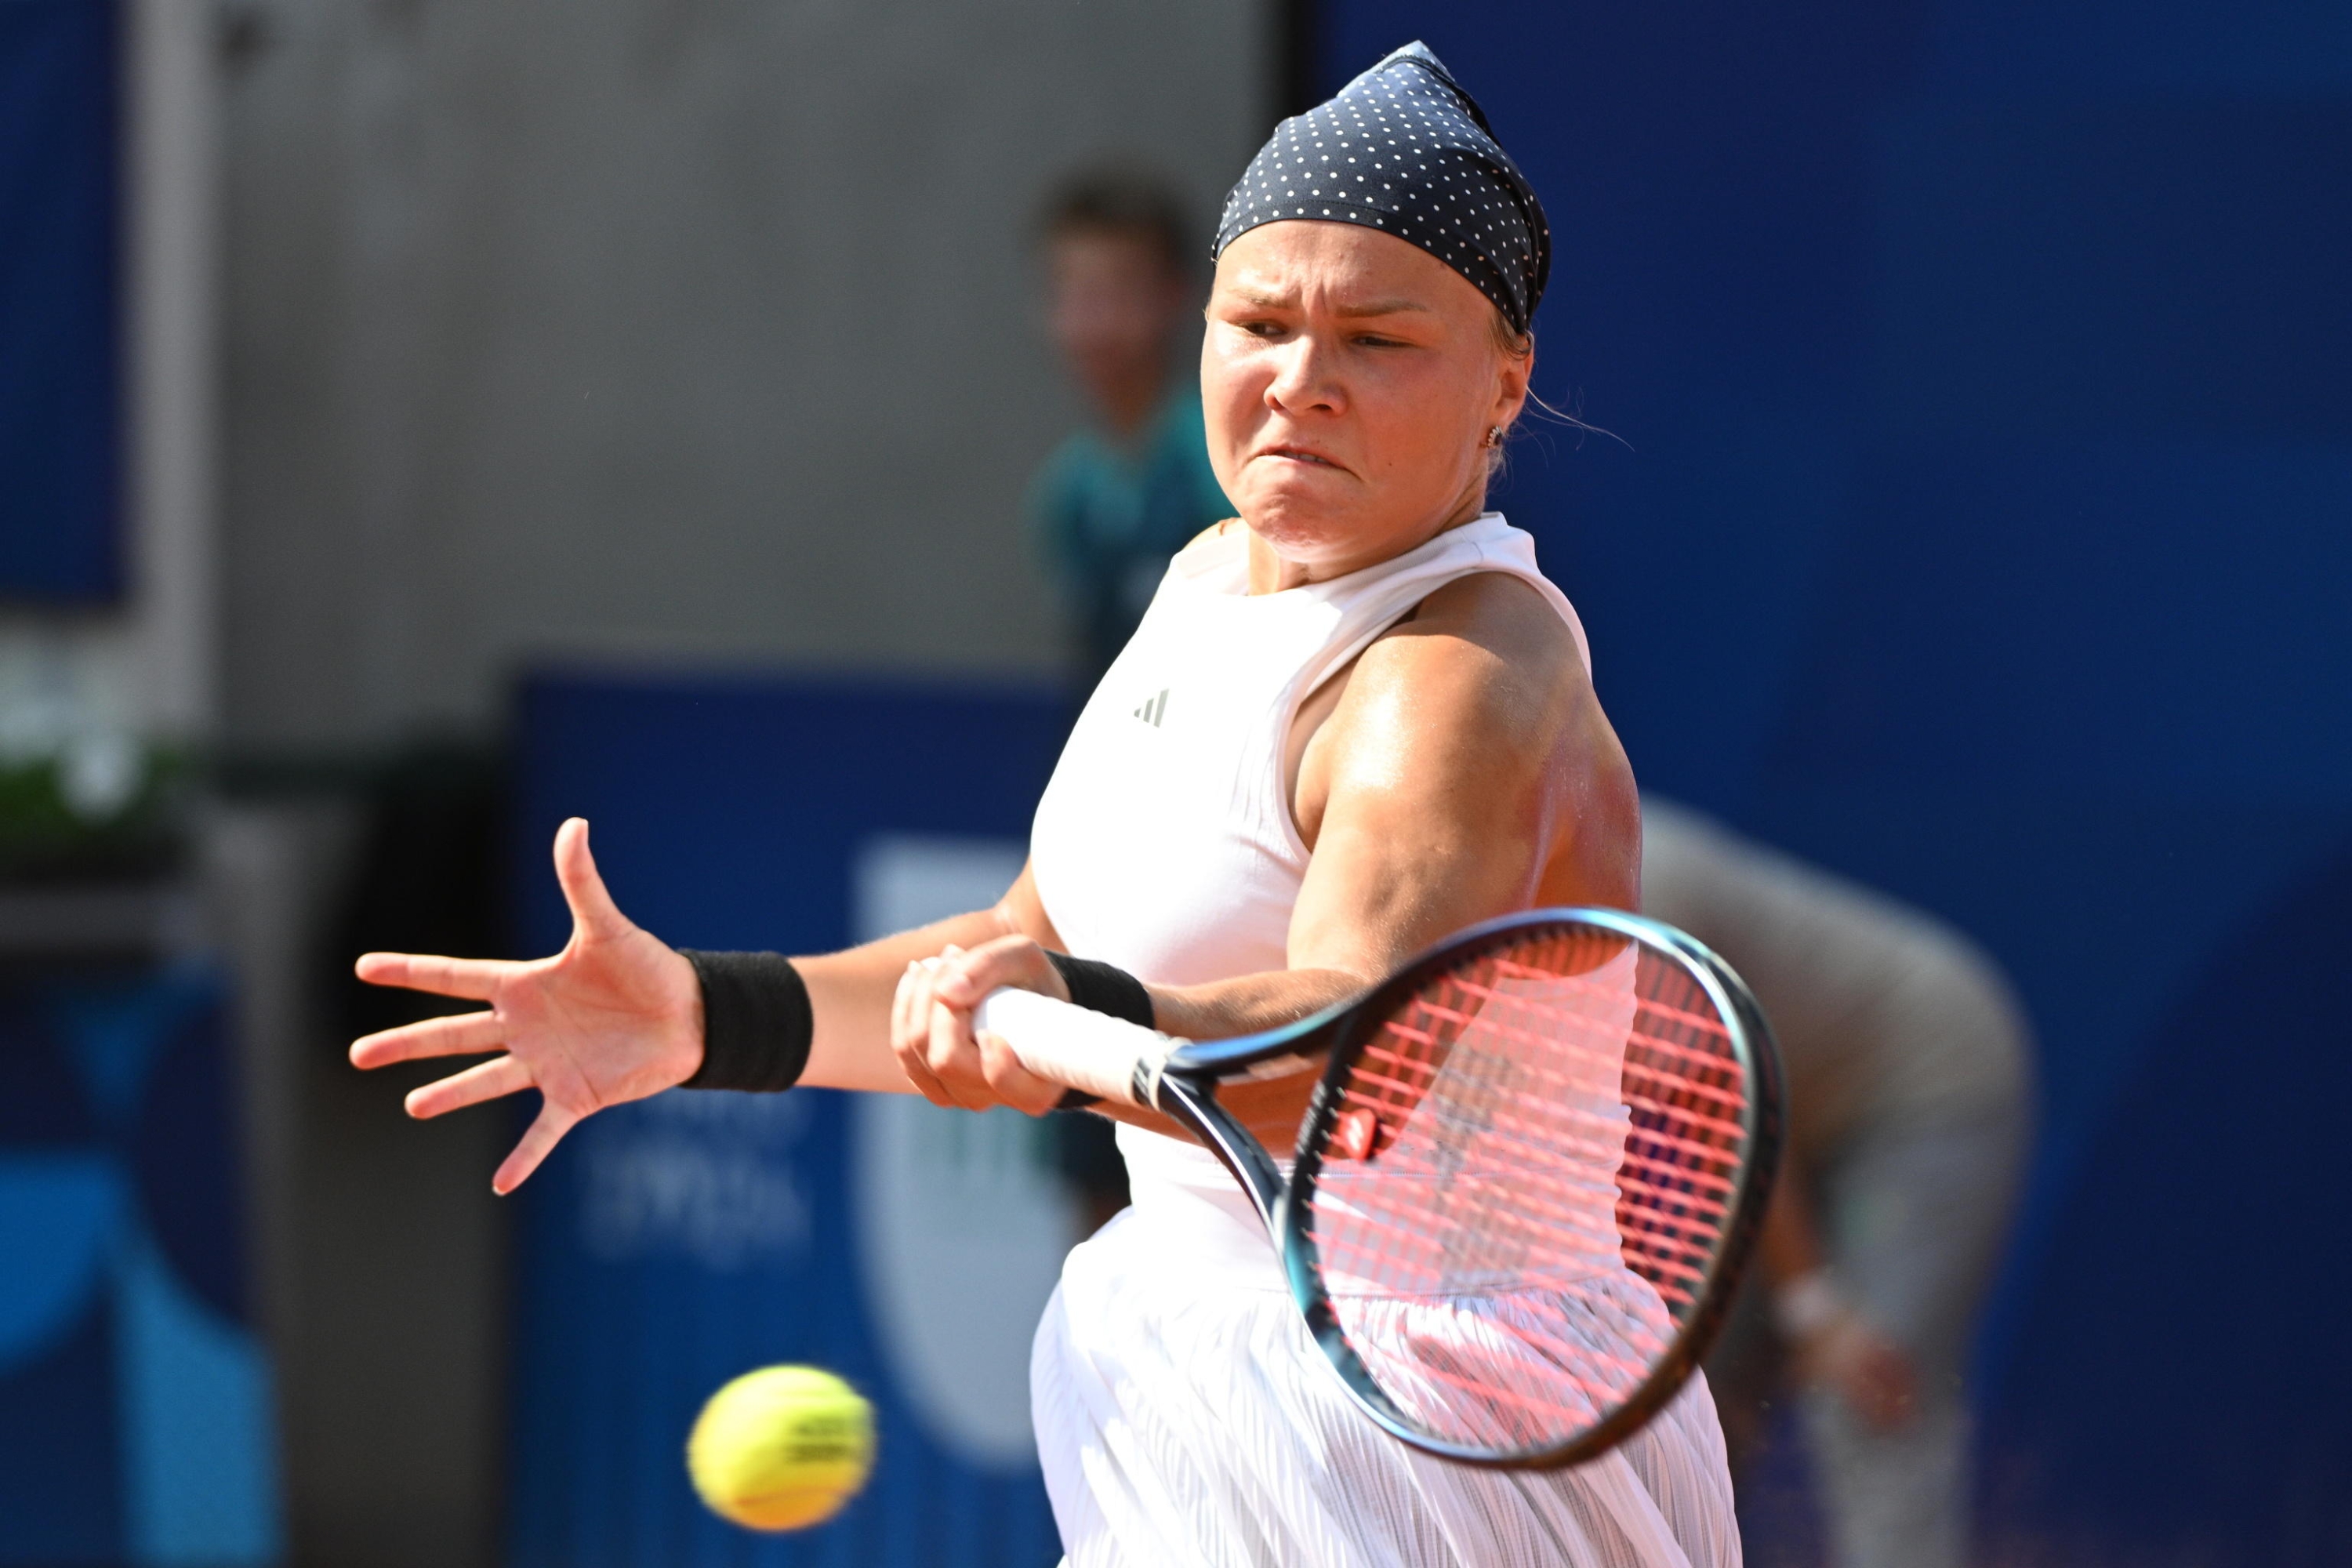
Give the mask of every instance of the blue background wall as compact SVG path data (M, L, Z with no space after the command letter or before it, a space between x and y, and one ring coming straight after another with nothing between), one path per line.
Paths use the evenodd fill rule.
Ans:
M889 1369L861 1277L848 1181L846 1096L813 1089L787 1096L668 1095L599 1115L573 1133L523 1190L514 1342L517 1373L510 1560L520 1568L717 1568L719 1564L1047 1568L1060 1550L1035 1465L1007 1471L963 1464L930 1438ZM572 814L590 818L600 872L631 918L679 946L822 952L850 941L853 853L877 832L1024 839L1068 718L1059 693L998 687L546 676L529 685L521 707L515 880L527 952L556 951L571 927L546 859L554 828ZM838 1370L876 1401L880 1451L874 1480L835 1522L784 1537L759 1537L721 1522L697 1503L686 1480L682 1446L699 1404L727 1378L773 1362L808 1362ZM633 1164L663 1166L658 1201L635 1200L616 1247L599 1186Z
M120 184L116 162L115 7L110 0L0 0L0 599L78 604L110 598L118 590L119 472L117 237Z
M280 1529L268 1372L247 1301L231 1059L224 990L211 972L194 966L0 984L0 1564L39 1568L265 1564L279 1558Z
M1620 6L1323 0L1314 59L1325 91L1408 37L1424 37L1477 94L1548 204L1559 250L1539 329L1538 389L1623 440L1552 433L1518 445L1501 505L1532 531L1591 629L1600 688L1644 784L1948 914L1982 938L2019 978L2042 1037L2043 1136L2013 1256L1986 1331L1985 1527L1997 1546L2034 1561L2289 1564L2352 1560L2352 1359L2334 1321L2352 1266L2335 1135L2316 1119L2352 1087L2352 1031L2338 1003L2352 905L2352 6L2281 3L2021 4L1853 0Z

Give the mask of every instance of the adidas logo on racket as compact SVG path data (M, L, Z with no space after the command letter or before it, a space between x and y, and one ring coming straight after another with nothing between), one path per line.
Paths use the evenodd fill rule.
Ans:
M1169 693L1169 689L1163 689L1133 711L1133 716L1143 721L1156 728L1160 726L1166 709Z

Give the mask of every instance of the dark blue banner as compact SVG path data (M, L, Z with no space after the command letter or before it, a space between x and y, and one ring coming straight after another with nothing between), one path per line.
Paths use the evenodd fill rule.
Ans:
M85 979L0 984L0 1566L205 1564L253 1568L278 1561L281 1541L269 1380L247 1300L241 1168L226 994L216 976L204 968L174 968Z
M117 13L110 0L6 0L0 4L0 599L72 604L109 601L121 591L121 438L118 240L122 190L118 163Z

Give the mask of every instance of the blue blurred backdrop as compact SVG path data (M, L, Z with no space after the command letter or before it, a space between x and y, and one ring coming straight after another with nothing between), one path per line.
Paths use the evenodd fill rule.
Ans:
M118 167L117 7L96 0L10 0L0 7L0 601L82 605L111 597L120 589L120 301L115 291L121 183Z
M168 965L29 981L19 972L0 978L0 1564L41 1568L215 1564L233 1568L277 1562L281 1544L269 1380L249 1298L227 996L218 975L204 965Z
M2017 976L2042 1038L2043 1133L2019 1236L1984 1340L1983 1532L1997 1561L2284 1564L2352 1561L2352 1356L2336 1326L2352 1268L2331 1110L2352 1095L2352 1031L2338 995L2352 930L2352 7L2305 3L1842 0L1629 6L1321 0L1313 66L1327 92L1405 38L1423 37L1476 93L1547 203L1559 251L1539 331L1538 390L1619 438L1558 430L1518 447L1501 506L1532 531L1591 628L1600 689L1644 784L1951 917L1985 942Z

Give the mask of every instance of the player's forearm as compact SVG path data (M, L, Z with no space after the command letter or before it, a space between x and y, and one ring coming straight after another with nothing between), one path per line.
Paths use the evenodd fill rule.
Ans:
M962 914L838 952L792 960L808 990L814 1019L810 1056L800 1082L814 1087L914 1093L891 1048L889 1023L898 984L908 963L937 955L949 946L970 948L1020 930L1016 919L1002 907Z
M1339 969L1322 968L1269 972L1192 986L1150 986L1157 1027L1163 1033L1192 1040L1216 1040L1253 1034L1294 1023L1366 989L1372 978Z
M1164 1033L1196 1041L1224 1039L1279 1028L1363 992L1372 978L1336 968L1266 972L1195 986L1147 986L1153 1004L1155 1026ZM1294 1136L1318 1075L1311 1071L1269 1081L1227 1085L1219 1100L1269 1148L1286 1148ZM1146 1130L1190 1141L1192 1134L1160 1112L1107 1104L1100 1113Z

